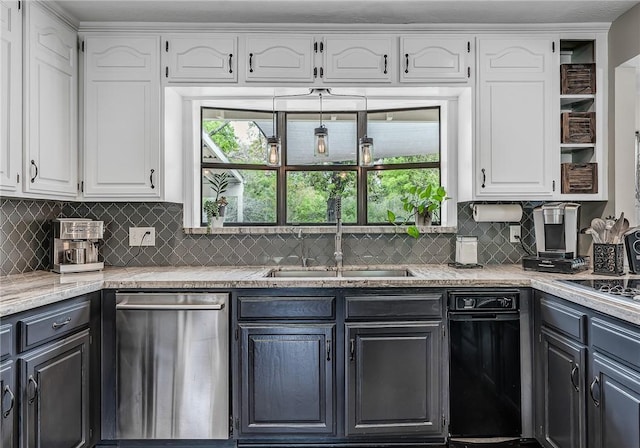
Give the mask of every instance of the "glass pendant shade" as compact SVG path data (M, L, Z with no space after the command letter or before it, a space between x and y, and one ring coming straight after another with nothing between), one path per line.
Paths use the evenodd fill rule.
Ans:
M314 129L314 133L315 137L314 146L314 156L319 157L328 157L329 153L329 146L328 133L327 128L322 125L319 127Z
M272 166L280 166L281 162L281 150L280 139L275 136L267 138L267 165Z
M373 139L369 137L365 136L359 139L359 160L360 166L369 167L374 165L374 148Z

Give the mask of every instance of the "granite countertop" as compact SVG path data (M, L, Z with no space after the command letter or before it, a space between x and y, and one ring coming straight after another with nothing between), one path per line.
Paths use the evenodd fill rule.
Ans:
M524 271L520 265L488 265L481 269L458 269L445 265L402 265L414 275L410 277L377 278L373 277L363 278L349 277L348 270L356 267L346 266L342 277L321 277L277 278L265 276L273 269L300 269L294 266L278 268L261 266L253 267L170 267L144 267L128 268L108 267L100 272L69 274L59 274L43 271L0 277L0 317L12 314L106 288L120 289L131 288L223 288L334 287L474 287L532 287L640 326L640 302L612 298L558 281L564 279L614 278L593 275L588 271L577 274L553 274ZM368 266L361 269L389 269L389 266ZM640 278L640 274L615 278Z

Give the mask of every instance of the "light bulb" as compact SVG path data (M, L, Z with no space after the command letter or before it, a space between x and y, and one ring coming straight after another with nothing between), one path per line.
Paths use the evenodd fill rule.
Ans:
M319 128L315 128L314 134L315 136L315 146L314 155L318 157L327 157L329 154L329 150L328 133L326 127L320 126Z
M360 166L373 166L374 162L373 153L373 139L365 136L361 138L359 143L360 153Z
M280 140L277 136L272 136L267 139L267 165L272 166L280 166Z

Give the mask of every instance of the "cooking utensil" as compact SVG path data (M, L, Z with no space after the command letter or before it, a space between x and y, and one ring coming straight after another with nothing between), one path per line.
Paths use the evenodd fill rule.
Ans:
M622 228L624 217L624 213L623 211L618 219L617 219L609 230L607 242L609 243L616 244L619 239L620 232Z
M600 218L594 218L591 222L591 229L595 231L598 235L600 242L599 244L604 242L605 240L605 236L606 224L604 220Z
M603 242L601 238L599 233L592 228L589 228L585 230L585 233L588 234L592 235L593 242L597 244L602 244Z

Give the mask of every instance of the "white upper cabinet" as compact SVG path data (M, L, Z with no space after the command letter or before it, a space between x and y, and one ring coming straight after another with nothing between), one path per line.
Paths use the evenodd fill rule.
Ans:
M481 198L531 198L545 199L554 196L558 175L557 134L559 130L556 95L558 88L559 59L554 51L556 37L547 35L543 36L502 35L494 37L479 37L478 43L477 136L478 147L476 151L475 196Z
M319 76L328 82L367 82L390 83L392 79L392 73L397 64L394 51L395 37L388 36L330 35L324 37L321 41L322 46L321 51L323 55L323 66Z
M162 75L164 80L171 83L190 82L204 83L215 82L237 82L237 38L233 35L217 35L209 34L191 35L171 35L163 36L162 43L162 64L164 72Z
M23 2L26 9L26 35L28 40L26 47L25 80L26 84L25 95L26 118L25 129L24 176L23 183L25 192L45 195L49 197L76 197L77 187L77 34L71 27L37 3Z
M433 35L413 35L400 37L400 82L445 82L468 83L472 78L472 66L473 56L472 49L473 39L469 37Z
M156 36L88 35L84 41L84 185L83 192L85 198L140 199L161 198L160 147L160 80L158 75L160 44L160 38Z
M0 58L0 97L2 98L0 114L1 119L0 142L0 191L7 192L19 192L21 174L22 138L22 16L18 1L0 0L0 35L1 39Z
M290 35L278 37L270 35L250 35L246 37L245 62L245 77L247 82L302 82L309 83L314 81L314 37L310 35Z

